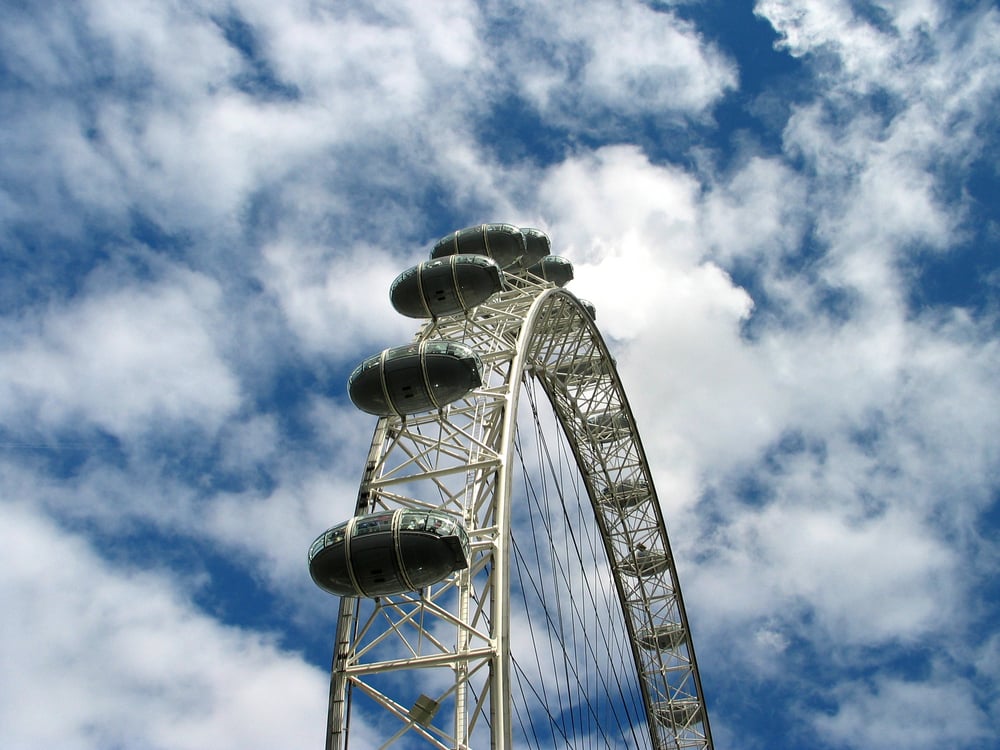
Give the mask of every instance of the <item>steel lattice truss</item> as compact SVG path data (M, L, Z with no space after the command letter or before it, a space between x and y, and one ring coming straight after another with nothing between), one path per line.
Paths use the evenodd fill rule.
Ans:
M379 418L359 491L357 514L401 507L448 511L464 521L474 551L470 568L418 593L383 597L370 601L344 597L339 615L332 673L328 748L346 747L349 696L362 693L396 719L397 732L384 745L419 734L431 748L482 748L488 736L495 747L510 747L508 595L511 451L522 378L536 377L548 396L565 433L592 502L623 611L654 748L711 748L712 744L694 653L666 531L646 460L616 368L596 327L574 295L532 276L509 277L505 289L464 317L456 316L425 323L416 339L451 339L476 349L486 367L482 386L439 412Z

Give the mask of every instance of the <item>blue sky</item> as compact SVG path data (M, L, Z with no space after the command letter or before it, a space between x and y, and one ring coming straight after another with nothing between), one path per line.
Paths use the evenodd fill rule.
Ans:
M373 421L346 400L345 377L362 357L410 339L415 327L389 307L388 284L448 231L489 220L543 228L576 268L575 293L594 302L635 410L675 549L718 748L985 748L1000 734L998 556L1000 468L1000 347L997 340L1000 231L1000 14L991 3L923 0L793 0L657 2L402 2L2 2L0 7L0 310L0 743L5 747L315 748L322 745L334 600L310 584L304 556L314 535L350 514Z

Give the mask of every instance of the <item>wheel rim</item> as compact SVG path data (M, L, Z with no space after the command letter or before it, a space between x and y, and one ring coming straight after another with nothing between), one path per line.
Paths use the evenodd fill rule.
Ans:
M647 463L615 365L587 311L573 295L529 274L509 278L505 289L465 317L451 317L424 324L416 339L445 338L471 345L483 359L486 372L482 387L438 412L379 419L364 470L356 513L403 507L445 510L463 521L473 544L471 567L419 592L370 600L342 598L334 649L327 747L348 747L351 702L368 702L367 718L379 727L381 746L445 748L584 745L567 734L567 726L586 732L595 747L634 745L661 748L710 748L712 744L692 643L665 527ZM622 702L603 698L596 704L562 689L540 735L531 718L511 714L511 704L532 707L550 698L547 690L534 694L525 660L510 651L511 590L522 597L522 608L556 595L543 590L527 595L530 565L511 533L511 509L516 477L526 478L524 454L517 454L517 416L524 381L545 395L569 447L564 460L575 467L578 497L590 506L590 528L597 530L618 614L629 665L630 685L611 679ZM556 613L539 615L546 622L585 624L583 612L574 602L555 602ZM587 716L618 722L617 734L601 740ZM594 642L574 631L574 651L595 654ZM536 425L542 399L528 395ZM588 673L584 693L603 680ZM563 664L565 675L580 675L575 665ZM532 546L551 544L532 534ZM594 589L584 597L601 597Z

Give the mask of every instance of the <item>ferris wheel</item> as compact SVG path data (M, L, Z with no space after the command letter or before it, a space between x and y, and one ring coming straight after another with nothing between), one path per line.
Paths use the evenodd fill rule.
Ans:
M320 534L309 550L309 570L317 585L340 598L331 674L327 748L596 748L711 749L713 745L693 644L663 517L634 419L613 359L595 324L594 308L563 288L574 276L570 262L552 254L546 234L505 224L486 224L453 233L436 244L429 260L403 272L389 293L397 312L425 320L412 343L383 351L361 363L350 376L349 393L357 407L379 417L364 467L354 516Z

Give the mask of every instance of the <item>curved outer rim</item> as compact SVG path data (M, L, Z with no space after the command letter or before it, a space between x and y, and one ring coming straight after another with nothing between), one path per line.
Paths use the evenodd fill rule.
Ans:
M686 747L711 750L713 744L687 618L661 510L648 465L618 372L597 327L574 295L547 282L531 292L533 299L522 317L506 383L505 406L497 449L502 458L497 469L494 504L498 529L493 547L492 620L492 659L491 696L503 696L503 700L491 700L491 717L494 747L510 748L509 633L509 546L510 512L509 491L513 462L507 460L513 448L522 378L526 375L539 380L568 439L578 467L584 477L597 522L600 527L624 617L643 697L653 748ZM639 622L626 604L629 595L606 516L602 514L601 489L596 485L598 468L587 458L588 450L597 455L608 449L588 433L587 421L574 412L554 377L547 377L544 364L537 361L538 350L554 338L544 317L560 304L569 306L575 317L573 324L584 326L591 346L598 350L611 380L612 391L629 423L628 436L651 495L646 505L652 512L656 532L669 559L669 587L686 637L685 644L704 733L702 741L681 744L664 738L654 709L663 702L654 693L669 693L669 687L657 691L650 683L651 670L643 668L644 656L637 634L644 626L655 624L649 611L646 620ZM346 678L337 669L347 654L357 598L342 598L333 661L327 748L344 747L349 716L345 701ZM358 513L370 510L373 471L392 437L391 422L399 417L381 417L376 427L359 493ZM425 323L416 339L424 342L444 323L439 320ZM635 565L635 549L631 550L631 562ZM666 681L661 664L660 675Z
M579 322L587 326L592 341L600 350L602 361L607 364L607 373L612 379L621 408L630 428L629 438L638 454L650 497L646 504L653 512L667 562L666 571L670 577L681 625L687 637L685 644L689 654L706 740L702 747L712 749L713 742L693 644L678 577L660 502L656 493L648 462L628 399L613 359L602 336L593 320L575 295L560 289L554 289L550 294L560 294L573 301ZM607 555L610 562L619 600L630 636L633 658L637 669L641 674L642 654L638 634L642 623L637 623L625 605L626 595L623 575L641 578L626 568L615 564L614 555L601 503L602 491L588 478L586 482L595 518L600 525ZM579 471L586 477L593 476L597 467L591 466L584 453L585 431L575 430L570 427L580 415L569 412L553 392L553 380L540 377L540 381L572 449ZM657 737L655 711L657 700L652 696L648 679L639 679L646 707L647 720L654 748L662 747L662 741ZM591 440L592 447L600 449L597 441ZM639 565L633 557L632 563Z

